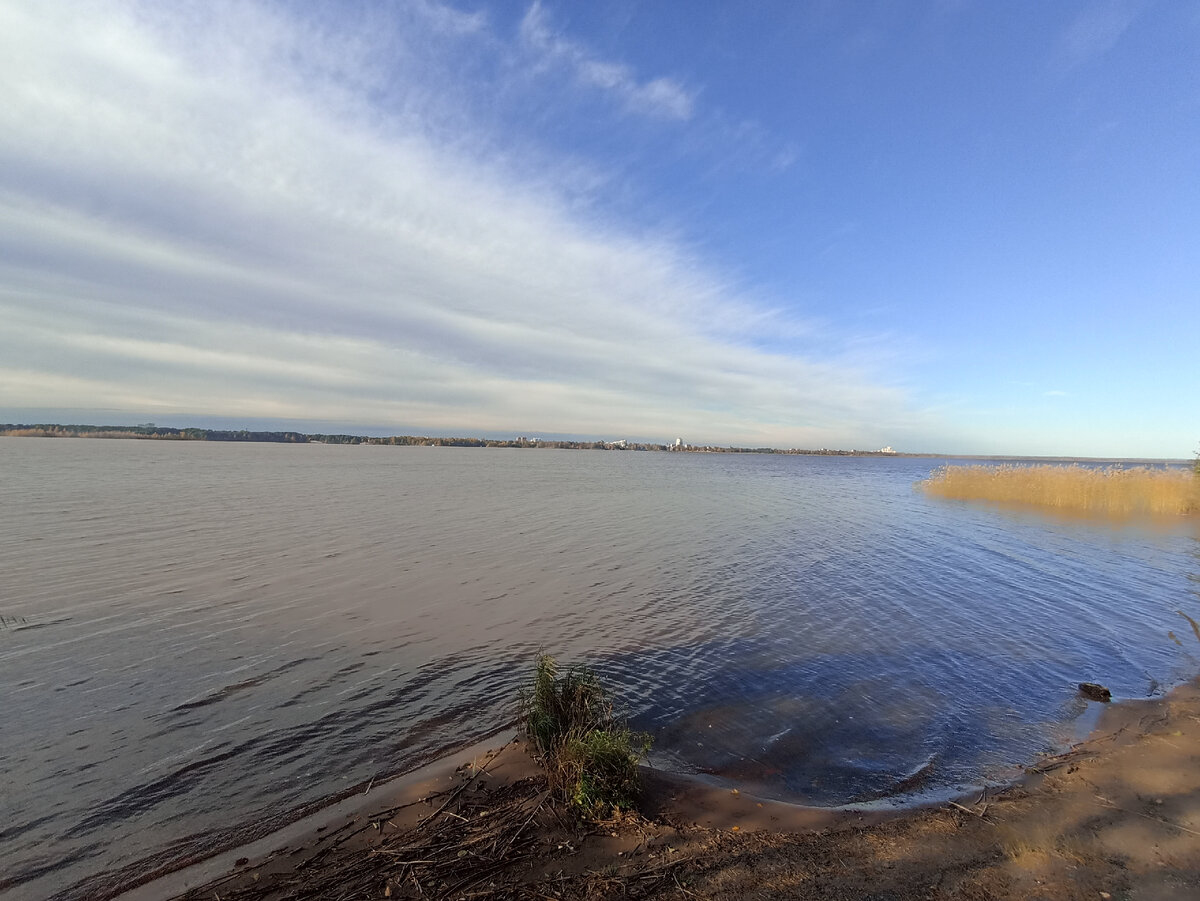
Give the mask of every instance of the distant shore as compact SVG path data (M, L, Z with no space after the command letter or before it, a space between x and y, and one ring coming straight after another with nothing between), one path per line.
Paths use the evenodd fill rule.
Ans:
M1092 736L1067 752L1031 764L1019 784L936 806L890 812L796 807L680 778L651 774L644 806L649 816L581 826L551 808L537 769L516 740L482 745L349 801L282 833L121 896L126 901L173 897L259 901L273 898L368 897L413 898L601 898L608 897L737 899L747 897L938 899L1023 899L1192 898L1200 896L1200 684L1197 679L1160 698L1107 705Z
M524 448L724 454L756 454L909 458L1052 462L1182 464L1192 462L1183 458L1173 459L996 455L898 452L890 449L872 450L820 448L816 449L677 444L662 444L616 440L577 441L520 437L512 439L489 439L473 437L418 436L414 435L376 436L288 431L225 430L185 427L181 428L160 426L150 423L135 425L98 425L42 423L26 424L0 423L0 437L132 439L180 441L239 442L436 447Z

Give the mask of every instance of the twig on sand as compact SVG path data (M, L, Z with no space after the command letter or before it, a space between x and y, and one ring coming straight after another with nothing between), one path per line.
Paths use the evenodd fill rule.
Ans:
M533 810L522 824L510 837L503 848L500 853L505 854L533 819L534 817L542 807L550 793L546 790L542 795L537 804Z
M1195 836L1200 836L1200 831L1193 830L1168 820L1140 812L1123 808L1111 803L1107 803L1103 801L1098 801L1102 807L1129 814L1140 816L1153 822L1172 827L1188 834Z
M684 887L680 881L679 882L678 874L673 872L672 876L676 886L683 893L691 897L699 897L698 895Z
M966 813L973 815L982 819L986 810L986 805L983 811L970 808L951 800L948 804L957 809Z
M418 822L414 828L420 828L438 816L474 782L474 777L470 775L458 788L454 790L442 805L435 811ZM516 740L511 738L506 744L491 752L485 760L484 768L506 748Z

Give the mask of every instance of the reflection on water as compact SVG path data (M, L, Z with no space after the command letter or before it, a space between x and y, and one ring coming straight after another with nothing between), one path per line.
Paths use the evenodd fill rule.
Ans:
M656 762L775 795L829 804L939 791L1009 775L1015 765L1068 739L1083 707L1074 683L1101 680L1121 696L1145 696L1200 670L1196 523L1104 523L932 500L911 488L933 465L920 460L6 439L0 442L0 686L5 860L0 895L86 897L102 893L108 874L202 854L251 829L487 734L511 720L516 689L539 648L593 663L626 697L636 725L656 733Z

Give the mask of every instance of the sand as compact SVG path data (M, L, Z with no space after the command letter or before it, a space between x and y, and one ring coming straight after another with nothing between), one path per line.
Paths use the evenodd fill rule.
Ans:
M887 899L1074 899L1138 901L1200 899L1200 679L1153 700L1107 705L1092 736L1067 753L1037 762L1018 785L935 807L886 813L802 808L662 774L648 774L643 816L582 825L552 802L539 770L518 741L493 741L290 827L289 831L121 896L127 901L166 898L251 901L288 898L534 898Z

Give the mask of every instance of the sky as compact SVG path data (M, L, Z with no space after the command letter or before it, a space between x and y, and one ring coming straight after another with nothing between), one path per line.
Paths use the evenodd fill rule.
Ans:
M1184 0L838 2L833 0L518 2L140 2L0 0L0 421L197 424L436 435L542 435L726 445L1077 456L1189 457L1200 443L1200 1Z

